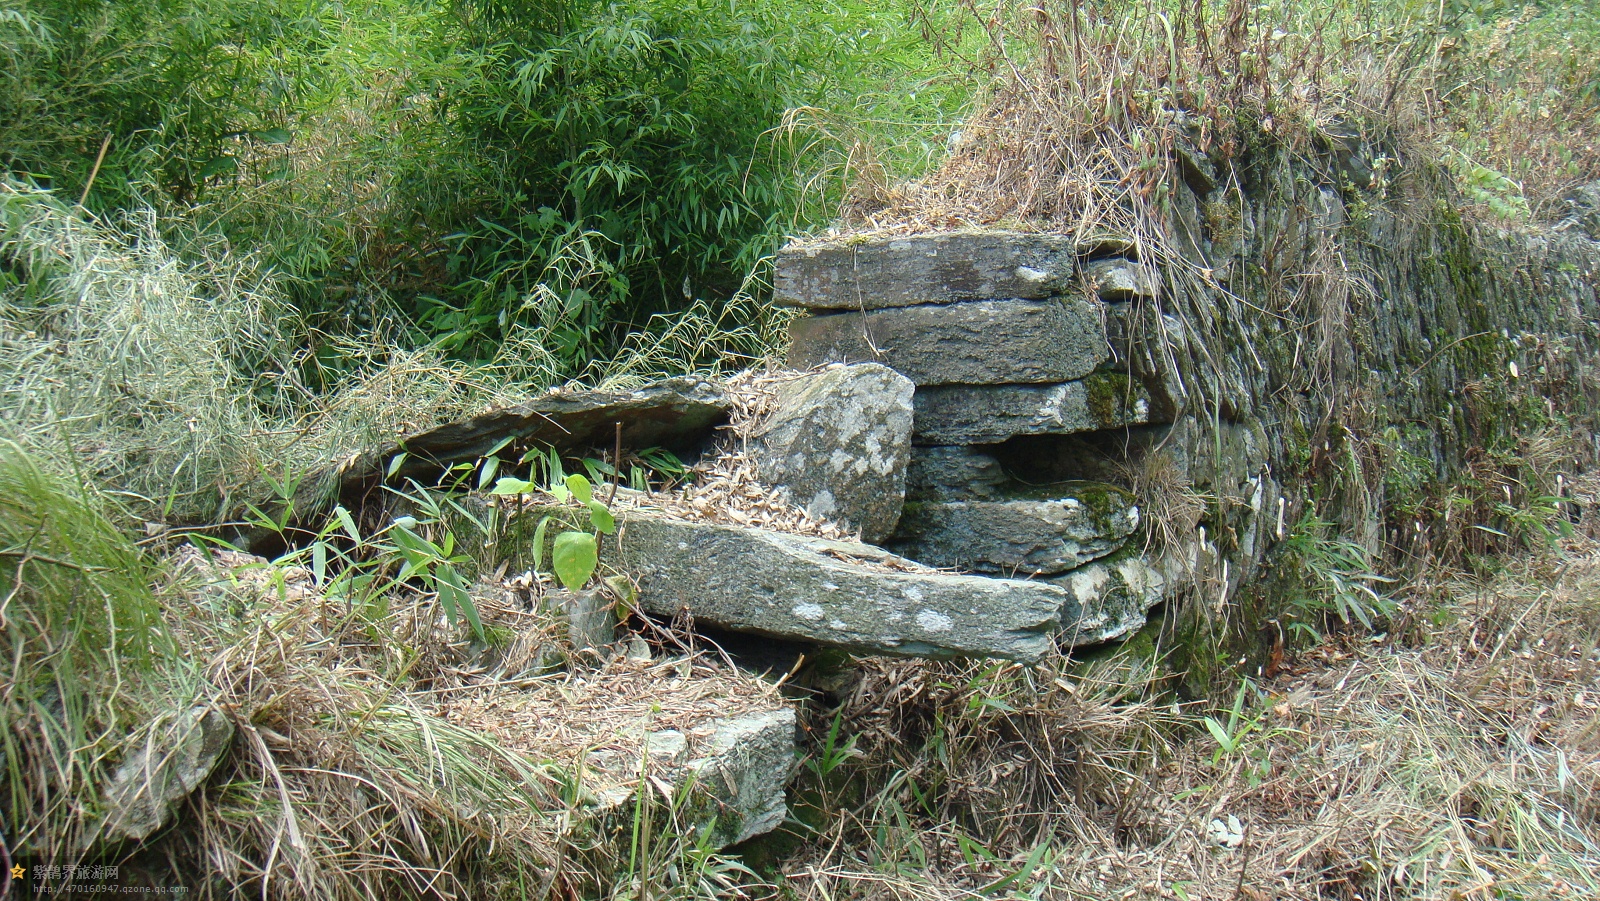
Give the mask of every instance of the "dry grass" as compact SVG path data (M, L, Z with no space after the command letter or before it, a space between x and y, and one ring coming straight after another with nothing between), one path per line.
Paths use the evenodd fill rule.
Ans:
M858 746L881 772L897 774L860 808L867 827L848 824L789 867L789 883L802 898L922 898L972 897L1008 874L1029 868L1010 888L1043 898L1346 899L1591 898L1600 892L1600 692L1600 557L1590 550L1558 567L1531 564L1492 583L1443 583L1408 604L1421 646L1401 645L1384 636L1325 646L1250 694L1231 730L1227 711L1208 712L1239 744L1228 752L1201 725L1200 712L1121 697L1096 678L1111 662L1044 677L943 670L917 663L890 664L869 673L846 708L863 722ZM1224 847L1207 835L1210 822L1231 816L1244 828L1238 847ZM925 789L941 768L940 807L923 810L910 786ZM988 848L995 860L962 848L962 835Z
M241 890L268 897L528 896L595 890L623 850L599 839L601 794L632 793L649 733L670 727L693 738L715 717L780 706L773 686L702 656L648 662L607 655L581 662L550 615L524 612L514 593L483 589L477 601L491 644L476 643L444 621L428 595L394 592L382 616L363 615L324 595L310 571L225 552L208 561L191 551L179 558L177 586L188 600L172 609L174 625L240 732L224 775L190 801L191 824L160 845L176 873L211 877L196 890L223 898ZM625 773L595 774L587 759L596 752L636 763Z

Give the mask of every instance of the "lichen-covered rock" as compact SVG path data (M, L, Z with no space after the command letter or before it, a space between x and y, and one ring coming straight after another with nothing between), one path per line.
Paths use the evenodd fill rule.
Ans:
M1120 373L1098 372L1083 380L1053 385L956 385L925 388L916 392L913 442L923 446L993 444L1021 435L1068 434L1149 423L1155 420L1149 395L1142 384Z
M961 230L933 234L855 237L789 246L778 253L773 297L777 304L825 310L864 310L1000 298L1045 298L1063 293L1074 272L1076 242L1068 237L999 231Z
M1006 574L1047 575L1062 573L1119 550L1139 523L1139 510L1131 495L1117 487L1099 483L1079 482L1040 488L1031 496L986 501L908 502L899 531L889 546L897 552L929 565L959 567L979 572Z
M778 401L759 432L751 436L748 448L763 482L789 493L793 501L812 515L861 532L864 540L876 543L892 533L901 513L912 425L913 382L883 365L869 363L831 368L785 380L777 390Z
M1125 301L1137 298L1158 298L1162 290L1162 278L1159 270L1154 267L1124 259L1112 259L1092 262L1085 267L1085 277L1089 284L1095 288L1100 298L1106 301Z
M678 808L685 824L697 831L710 826L709 839L713 848L727 847L776 829L786 817L785 789L795 767L796 718L793 709L785 707L711 719L685 732L664 729L647 735L644 754L646 773L674 791L690 791ZM597 797L599 812L630 812L635 792L643 790L637 781L641 760L602 749L590 755L585 764L601 779L615 784L601 787Z
M208 705L197 705L176 715L165 727L156 729L124 759L111 776L102 793L105 800L105 817L89 834L86 846L102 848L122 841L138 841L149 837L168 822L174 809L209 776L228 748L233 735L233 724L220 710Z
M1120 638L1141 629L1146 621L1148 611L1163 600L1166 579L1146 561L1136 548L1124 548L1116 553L1047 580L1068 590L1070 600L1061 613L1062 639L1069 645L1090 645Z
M907 501L973 500L998 499L1015 483L995 456L974 448L954 446L913 447L907 469L906 496Z
M873 546L714 523L674 519L645 508L618 511L619 538L605 544L603 563L631 576L637 583L641 608L667 618L686 612L695 622L735 631L831 645L873 653L923 657L993 657L1035 661L1049 651L1067 593L1060 587L1037 582L935 572ZM514 533L529 532L545 514L568 515L569 509L535 504L523 510L510 525Z
M696 746L684 771L694 776L696 786L704 786L715 806L705 811L715 819L710 835L713 846L725 847L771 831L781 825L786 815L785 787L796 766L795 751L796 716L792 708L781 709L716 720L709 736Z
M1053 298L1044 300L988 300L946 305L927 305L863 312L848 312L797 319L790 326L789 366L800 370L825 363L874 360L895 369L920 386L950 384L1056 383L1084 377L1109 356L1102 305L1082 298Z

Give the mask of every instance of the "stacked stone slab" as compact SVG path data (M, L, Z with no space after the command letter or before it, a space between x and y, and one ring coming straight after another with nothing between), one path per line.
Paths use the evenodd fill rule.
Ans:
M1158 386L1154 398L1139 372L1129 336L1140 304L1160 296L1160 272L1121 256L1080 262L1080 250L1096 255L1121 248L1080 248L1070 237L970 229L929 235L860 237L790 246L778 258L775 299L810 313L791 324L790 367L804 369L831 363L879 362L914 382L912 449L906 477L905 508L887 547L916 561L998 577L1030 578L1059 585L1069 596L1060 619L1067 642L1088 643L1116 637L1142 625L1145 610L1160 600L1162 580L1128 545L1140 522L1133 497L1117 486L1081 481L1032 486L1010 476L992 447L1022 436L1079 434L1165 421L1171 410Z

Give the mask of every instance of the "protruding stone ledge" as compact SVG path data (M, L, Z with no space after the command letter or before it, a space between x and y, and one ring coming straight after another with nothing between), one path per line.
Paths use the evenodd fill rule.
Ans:
M1164 599L1166 581L1162 574L1148 563L1135 547L1126 547L1117 552L1046 581L1065 588L1071 597L1061 616L1063 640L1070 645L1096 644L1121 638L1143 628L1149 611Z
M1162 291L1162 280L1160 272L1155 267L1123 259L1110 259L1089 263L1085 270L1085 278L1096 290L1101 299L1107 301L1124 301L1136 298L1158 298Z
M987 300L948 305L925 305L864 312L847 312L798 319L790 325L790 367L800 369L831 362L878 361L896 370L920 386L956 384L1056 383L1085 377L1110 356L1101 304L1078 298L1053 298L1045 300Z
M1113 486L1096 483L1072 483L1039 489L1034 496L991 501L910 502L906 505L899 533L890 544L896 551L924 563L1000 574L1051 575L1063 573L1121 549L1138 524L1140 514L1132 496Z
M1063 293L1075 272L1075 240L1061 236L998 231L962 230L933 234L850 238L789 246L779 253L773 295L777 304L821 310L866 310L999 298L1039 299Z
M1049 651L1067 593L1060 587L1037 582L935 572L876 547L749 528L668 518L647 508L620 512L620 539L605 542L605 562L636 579L641 607L662 617L688 612L696 622L736 631L839 646L872 653L936 658L991 657L1035 661ZM543 515L571 516L568 508L531 506L520 513L518 530L529 534Z
M923 446L995 444L1020 435L1067 434L1145 424L1154 421L1149 394L1140 383L1118 373L1098 372L1084 380L1053 385L960 385L932 387L916 391L913 442Z

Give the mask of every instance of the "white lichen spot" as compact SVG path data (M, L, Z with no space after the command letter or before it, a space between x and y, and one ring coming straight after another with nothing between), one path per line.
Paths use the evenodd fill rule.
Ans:
M938 633L948 632L952 630L954 625L953 620L945 614L929 609L924 609L917 614L915 619L918 626L929 632Z
M1146 399L1140 398L1134 402L1134 411L1136 420L1143 421L1149 419L1149 405Z
M853 462L853 458L843 450L837 448L832 451L829 457L829 468L833 471L838 472L843 471Z
M820 587L824 590L829 591L839 591L839 586L830 582L823 582Z
M823 489L814 494L806 506L807 513L817 519L830 519L837 509L836 499L828 489Z
M908 585L901 588L901 593L904 598L913 602L919 602L924 599L924 595L920 588L913 585Z
M836 631L842 631L847 629L847 625L844 621L837 619L833 619L828 622L828 627Z
M824 618L825 614L824 610L820 605L812 603L802 603L794 606L791 611L793 615L800 619L812 622L820 621Z

